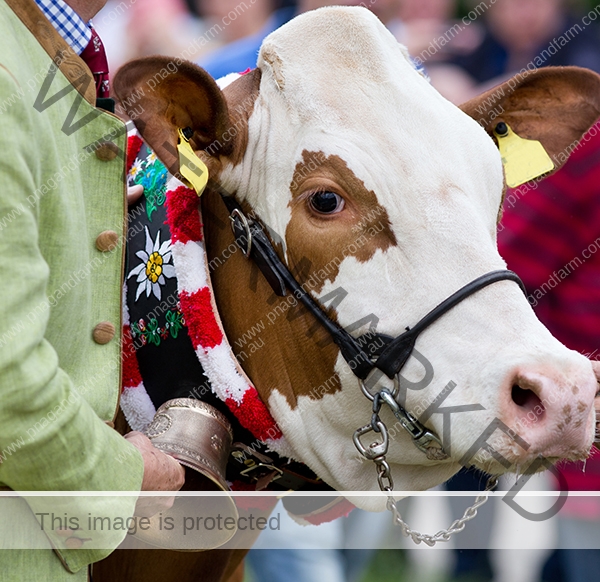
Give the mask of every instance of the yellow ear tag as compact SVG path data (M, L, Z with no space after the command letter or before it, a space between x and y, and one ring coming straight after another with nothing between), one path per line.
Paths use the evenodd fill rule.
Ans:
M208 168L200 158L194 152L189 143L189 139L185 137L182 129L178 129L179 139L177 148L179 153L180 173L191 185L199 196L202 194L207 184L209 176Z
M509 187L514 188L551 171L555 166L542 144L538 141L521 138L505 123L501 122L495 127L494 134L498 141L498 145L505 171L506 181Z

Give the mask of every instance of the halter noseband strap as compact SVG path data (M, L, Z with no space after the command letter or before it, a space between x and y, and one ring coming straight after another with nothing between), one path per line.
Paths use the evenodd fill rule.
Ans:
M457 291L437 306L421 319L418 323L401 335L390 341L376 361L374 365L392 379L402 368L410 356L419 335L442 316L465 299L482 289L494 283L504 280L512 281L518 284L526 296L526 291L523 283L515 272L508 270L497 270L486 274L475 279Z

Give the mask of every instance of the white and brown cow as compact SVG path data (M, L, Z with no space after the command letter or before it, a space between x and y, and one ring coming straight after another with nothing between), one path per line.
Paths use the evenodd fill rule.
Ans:
M600 76L578 68L538 70L507 81L501 93L493 91L458 108L443 98L414 67L406 51L367 9L330 7L301 15L267 37L258 56L258 69L218 87L204 71L186 62L170 68L150 92L148 84L171 60L152 57L127 64L115 80L119 98L144 108L137 121L145 139L174 174L179 169L175 151L179 128L192 127L194 148L210 169L211 177L281 237L278 251L291 270L308 264L316 282L309 291L318 299L341 287L348 295L328 313L344 327L372 314L378 319L377 331L394 337L466 283L490 271L506 268L496 248L496 225L505 185L501 158L492 135L497 122L504 121L521 137L540 140L558 167L561 153L579 140L600 115ZM388 456L397 490L427 489L448 479L460 468L459 461L495 418L514 428L530 446L527 450L501 431L487 440L516 469L529 465L536 457L580 459L587 457L594 435L594 398L598 387L589 360L558 343L539 321L516 283L502 280L458 304L420 336L416 348L433 366L434 378L425 390L407 390L407 409L424 409L451 380L457 385L443 406L481 405L453 417L449 460L428 460L402 432L392 442ZM324 332L308 333L315 321L305 312L296 318L278 317L261 332L267 346L245 357L242 364L285 436L288 448L283 452L303 462L332 487L344 491L378 490L374 465L358 462L351 434L370 420L371 406L335 344L323 345ZM239 338L274 309L272 290L261 276L251 290L251 265L238 251L213 272L213 286L229 339ZM209 258L217 257L234 240L229 229L216 229L206 220L205 231ZM226 221L227 214L216 192L209 188L201 198L205 211ZM485 452L472 461L488 473L503 473L508 469ZM423 376L423 365L411 357L401 374L415 383ZM443 414L433 414L426 424L439 435L443 434ZM366 509L377 509L374 500L361 500ZM396 421L383 413L382 419L391 426ZM523 420L533 411L535 422Z

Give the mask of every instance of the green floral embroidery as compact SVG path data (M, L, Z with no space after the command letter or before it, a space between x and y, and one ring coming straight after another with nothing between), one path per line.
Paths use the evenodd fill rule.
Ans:
M133 183L137 185L140 184L144 187L144 193L146 204L146 209L149 221L152 221L152 213L165 203L166 199L166 193L167 171L164 165L157 159L155 154L151 153L147 158L136 160L131 169L130 174L133 178Z
M163 327L159 326L158 320L152 316L147 322L143 318L131 325L131 329L134 340L139 339L141 346L149 344L159 346L162 340L166 340L169 336L176 340L180 330L184 328L185 322L182 314L179 309L173 309L165 312L165 318L166 322Z
M179 311L168 311L165 316L167 322L165 327L168 329L172 337L176 340L179 330L183 328L183 314Z
M153 344L157 346L160 345L160 330L158 322L155 318L151 318L147 325L147 339L148 343Z

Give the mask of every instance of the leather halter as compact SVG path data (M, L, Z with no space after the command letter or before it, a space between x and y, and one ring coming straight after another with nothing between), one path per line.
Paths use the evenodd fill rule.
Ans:
M263 227L257 219L248 218L235 198L221 194L222 198L229 212L236 243L245 255L256 263L277 296L285 296L289 290L300 301L329 333L340 349L342 355L356 376L364 382L373 370L378 369L391 379L395 378L410 357L417 339L422 332L459 303L480 290L496 282L507 280L517 283L526 296L526 291L523 283L515 272L508 270L499 270L488 273L470 282L443 301L422 318L411 328L407 327L405 332L395 338L382 334L370 333L354 338L346 330L330 319L312 297L298 282L277 254Z

